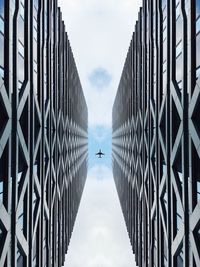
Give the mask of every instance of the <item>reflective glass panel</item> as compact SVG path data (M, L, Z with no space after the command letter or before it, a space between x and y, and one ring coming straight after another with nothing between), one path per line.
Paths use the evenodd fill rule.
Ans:
M3 181L0 181L0 202L4 201L3 200Z
M187 15L188 15L189 9L189 0L185 0L185 10Z
M4 17L4 0L0 0L0 15L3 19Z
M197 36L196 43L196 65L197 67L200 66L200 32Z
M24 44L24 21L22 17L20 16L19 15L18 26L18 37L22 44Z
M0 60L0 66L4 67L4 37L0 32L0 49L1 53Z
M177 256L177 265L175 266L179 267L182 267L183 265L183 250L182 247L178 255Z
M182 20L180 15L176 21L176 44L178 44L182 38Z
M23 58L24 58L24 46L19 40L18 45L18 51Z
M196 78L197 80L200 75L200 65L196 70Z
M23 222L24 216L22 212L18 218L18 224L19 224L22 231L23 231Z
M197 35L200 31L200 15L196 22L196 33Z
M34 25L34 31L33 32L34 36L34 40L37 42L37 29Z
M200 201L200 182L198 180L197 183L197 201Z
M178 57L182 52L182 40L177 44L176 49L176 57Z
M182 54L180 54L176 60L176 81L179 82L180 82L181 79L182 81Z
M0 65L0 75L4 80L4 70Z
M24 81L24 61L23 57L19 54L18 59L18 80L22 82Z
M163 42L167 37L167 32L166 25L163 31Z
M166 5L166 1L168 0L162 0L162 7L163 9Z
M176 17L177 19L180 14L180 1L178 0L176 2Z
M200 14L200 1L198 0L196 0L196 19Z
M35 9L38 9L38 0L34 0L34 5Z
M4 21L0 16L0 31L3 35L4 33Z
M17 267L23 267L24 265L24 259L23 254L22 254L20 249L19 248L18 246L17 251Z
M182 218L180 210L181 210L180 203L176 200L177 211L176 214L176 222L177 230L179 230L181 226L182 222Z

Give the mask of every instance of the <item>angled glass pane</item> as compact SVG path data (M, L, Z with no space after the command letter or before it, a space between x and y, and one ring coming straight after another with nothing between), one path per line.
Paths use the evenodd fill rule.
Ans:
M0 0L0 15L3 19L4 17L4 4L5 6L4 0Z
M0 52L1 50L0 54L1 52L0 57L0 65L3 69L4 65L4 37L0 32Z
M4 21L0 16L0 33L4 34Z
M196 21L196 33L197 35L200 31L200 15Z
M196 19L199 15L200 17L200 1L198 0L196 0Z

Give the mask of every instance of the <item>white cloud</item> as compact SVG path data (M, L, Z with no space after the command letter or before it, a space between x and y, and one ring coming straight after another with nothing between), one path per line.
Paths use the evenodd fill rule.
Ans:
M93 86L98 89L100 89L104 88L109 85L112 79L112 78L108 71L105 69L101 67L97 67L99 68L94 69L90 75L89 74L89 78L88 76L91 86Z
M87 267L134 267L134 257L132 253L129 239L116 191L113 178L112 180L112 171L104 165L96 165L89 171L87 180L80 207L74 229L67 256L66 257L66 267L78 267L82 266Z
M139 7L143 1L140 0L58 0L59 4L61 8L63 15L77 65L88 106L89 112L89 126L94 126L98 125L111 126L111 112L114 99L119 82L123 66L126 56L134 27L138 14ZM112 75L112 82L103 90L99 91L91 85L88 78L91 72L100 66L104 68Z

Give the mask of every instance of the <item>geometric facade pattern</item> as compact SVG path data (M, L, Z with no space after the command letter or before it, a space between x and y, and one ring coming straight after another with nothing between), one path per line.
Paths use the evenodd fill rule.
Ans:
M49 266L59 267L63 265L84 185L87 172L87 108L75 63L60 10L57 6L57 1L47 0L0 0L0 263L0 267Z
M200 266L200 121L199 117L200 111L200 0L144 0L135 29L126 60L113 108L113 172L123 212L137 264L141 266L190 266L195 267Z

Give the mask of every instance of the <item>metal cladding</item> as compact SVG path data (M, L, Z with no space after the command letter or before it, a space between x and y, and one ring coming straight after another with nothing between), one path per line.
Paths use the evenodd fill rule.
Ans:
M171 267L190 266L195 267L200 266L200 121L199 117L200 111L200 0L183 1L179 0L144 0L135 29L123 71L113 108L113 172L123 212L137 264L141 266L167 266Z
M0 263L0 267L43 266L53 266L60 267L64 262L86 177L87 169L87 108L79 78L60 10L57 6L57 1L37 0L33 1L25 0L0 0Z

